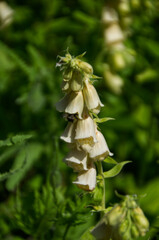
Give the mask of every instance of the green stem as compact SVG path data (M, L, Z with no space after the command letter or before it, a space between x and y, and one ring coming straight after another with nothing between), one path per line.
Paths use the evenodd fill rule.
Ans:
M66 227L63 237L63 240L66 240L66 236L70 227L71 227L71 224L68 224Z
M100 160L98 163L97 161L98 174L102 177L103 185L102 183L103 189L103 193L102 197L101 204L103 211L105 208L105 180L103 172L103 168L102 163ZM102 214L103 216L103 213Z

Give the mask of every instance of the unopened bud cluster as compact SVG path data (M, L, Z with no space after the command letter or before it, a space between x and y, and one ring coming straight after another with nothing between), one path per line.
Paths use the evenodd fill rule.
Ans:
M65 95L56 105L57 110L64 113L64 116L68 122L67 126L61 136L61 139L68 143L71 149L67 156L65 157L64 162L76 172L78 173L77 179L73 183L77 185L80 188L86 190L91 191L95 188L96 182L96 168L94 162L104 160L108 155L112 155L109 150L105 139L101 132L98 130L96 122L93 116L99 113L100 109L103 105L100 100L96 90L92 84L91 79L96 77L93 74L93 69L91 65L85 62L80 59L83 55L73 58L68 52L64 57L60 57L60 60L57 64L63 72L62 89Z
M141 236L145 236L145 235L149 228L149 223L142 210L137 204L133 196L131 196L127 195L122 203L118 204L115 205L111 210L107 212L103 218L102 222L95 227L92 232L92 233L96 238L98 240L111 240L109 239L118 240L125 240L136 239L136 238ZM98 234L100 228L100 238L98 238Z

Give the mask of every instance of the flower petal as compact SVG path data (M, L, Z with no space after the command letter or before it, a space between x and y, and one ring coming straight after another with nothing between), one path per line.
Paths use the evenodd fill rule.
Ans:
M87 147L89 148L93 146L95 142L97 142L95 131L96 130L96 126L94 122L90 116L87 117L87 118L80 120L77 121L77 124L75 132L75 139L77 142L77 144L81 146L83 150L87 151Z
M98 114L99 112L101 107L104 106L101 102L100 100L97 92L93 85L91 84L87 81L86 80L85 85L83 89L83 93L85 102L88 109L93 111L94 113Z
M77 113L80 119L82 119L82 115L81 117L83 111L84 105L83 95L81 91L77 92L71 92L67 94L55 105L57 110L60 112L65 112L71 114L75 114Z
M94 165L92 165L92 166L88 171L84 171L79 174L76 180L77 181L72 182L75 184L80 188L84 190L90 191L94 190L94 189L96 185L96 169Z
M80 151L75 148L76 149L72 149L68 155L64 158L64 163L65 161L67 165L74 169L74 171L80 172L78 171L84 171L88 170L87 165L87 156L86 152L82 151Z
M97 141L91 149L89 153L89 157L93 159L94 160L104 160L107 156L111 156L113 155L110 151L108 147L105 139L103 135L100 131L99 132L97 129L96 134Z
M76 123L75 122L73 123L69 122L67 126L64 131L60 137L60 139L64 140L66 142L70 143L74 143L74 139L75 127Z

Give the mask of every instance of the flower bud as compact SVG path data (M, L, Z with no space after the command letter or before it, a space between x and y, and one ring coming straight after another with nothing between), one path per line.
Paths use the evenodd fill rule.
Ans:
M124 218L126 213L125 212L121 206L117 204L117 205L114 206L107 214L107 218L108 222L111 226L115 226L121 223L121 222Z
M99 113L100 109L100 108L104 106L101 102L98 95L96 90L92 84L91 84L87 81L85 81L85 85L83 89L83 92L84 98L87 108L97 114Z
M140 210L142 209L138 207L134 209L133 209L132 213L132 217L134 222L139 230L139 231L142 237L143 236L144 236L148 230L149 228L149 223L142 210Z
M110 155L111 156L113 155L110 151L108 147L105 139L103 135L100 131L96 130L96 137L97 141L91 149L89 153L89 157L95 161L98 160L100 161L105 159L106 157Z
M129 222L127 218L125 218L122 222L119 227L119 232L122 237L126 232L127 231L129 226Z
M71 114L78 114L78 116L81 120L82 118L82 114L84 106L84 104L83 95L81 91L77 92L71 92L67 94L55 105L57 110L60 112L63 112Z
M73 73L71 80L70 87L72 91L78 91L82 89L83 87L83 77L81 72L77 70L74 70Z
M67 165L74 169L74 171L80 172L78 171L84 171L88 170L87 165L87 155L84 151L80 151L75 148L73 149L72 149L70 153L64 158L64 163L65 161Z
M131 227L131 232L132 238L136 238L140 236L140 234L138 230L138 229L134 223Z
M93 70L92 66L88 63L80 60L78 59L76 59L76 63L79 68L83 71L88 74L93 74Z
M65 70L63 74L63 77L65 81L69 81L72 77L72 70L69 68L65 69Z
M80 188L84 190L91 191L95 188L96 184L96 170L94 165L92 165L92 167L87 171L80 172L76 180L77 181L72 182L75 184Z

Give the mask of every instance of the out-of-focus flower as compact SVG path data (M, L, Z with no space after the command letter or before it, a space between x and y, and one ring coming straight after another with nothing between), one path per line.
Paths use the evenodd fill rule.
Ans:
M133 239L140 236L145 236L149 228L149 223L143 212L139 206L137 204L135 200L135 196L132 196L126 195L123 201L119 204L115 204L115 205L112 209L107 211L107 212L101 220L95 227L92 231L92 233L96 238L98 240L112 240L110 239L117 240L128 240ZM100 237L96 236L99 231L100 229Z
M78 176L77 177L76 181L72 182L75 184L80 188L88 191L92 191L95 188L96 184L96 169L94 165L92 163L92 167L87 171L80 172Z
M110 151L108 147L105 139L103 135L100 131L96 130L96 137L97 141L91 149L89 153L89 157L95 161L98 160L100 161L105 159L107 156L111 156L113 155Z
M136 225L137 229L138 229L141 236L145 236L146 233L149 227L149 223L142 210L140 207L135 207L137 208L134 208L131 215Z
M73 92L73 91L67 94L57 103L56 104L56 108L59 112L63 112L71 114L78 114L78 116L81 120L82 118L82 114L84 106L84 104L83 95L81 91L77 92Z
M67 165L74 169L74 171L80 172L78 171L84 171L88 170L87 165L87 153L83 151L80 151L75 148L73 149L72 149L68 155L64 158L64 163L65 161Z
M88 109L89 110L97 114L99 113L100 109L100 108L104 106L101 102L100 100L97 92L93 85L87 80L86 82L85 80L85 84L83 90L84 100Z
M84 151L90 151L90 148L97 142L95 130L96 130L96 128L95 124L93 120L89 115L87 118L80 120L77 121L77 123L75 133L75 139L77 143Z
M9 25L9 23L10 25L13 19L13 15L14 11L13 10L6 2L2 1L1 3L0 1L0 28L3 28Z
M117 13L115 10L115 9L108 7L104 7L102 13L102 22L107 25L114 23L119 21Z
M119 94L122 92L122 88L124 84L123 80L119 75L115 74L113 74L106 66L104 73L104 78L106 82L106 84L114 93Z
M105 43L108 45L110 45L120 42L124 40L124 36L122 31L120 27L117 23L114 23L112 24L105 29L104 34Z

